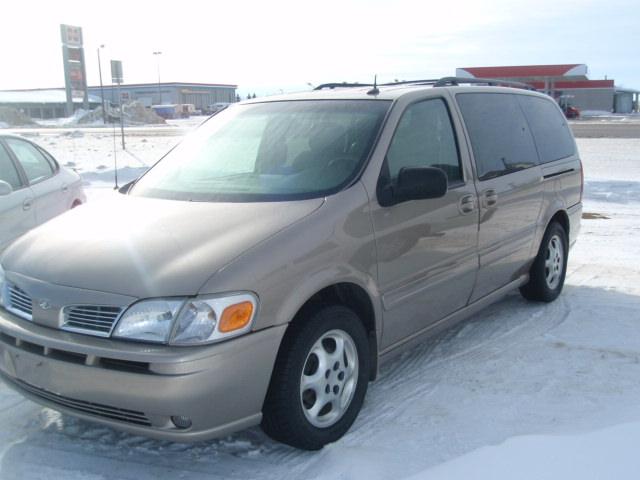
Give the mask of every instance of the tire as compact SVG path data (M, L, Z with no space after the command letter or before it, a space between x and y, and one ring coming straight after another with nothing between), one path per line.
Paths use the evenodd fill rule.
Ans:
M366 332L359 318L352 310L340 305L318 307L301 313L301 317L291 324L280 349L263 409L262 429L273 439L297 448L307 450L316 450L341 438L353 424L362 406L370 377L369 345ZM343 355L339 354L338 341L344 346ZM309 388L302 389L303 378ZM327 412L326 399L331 406Z
M533 301L550 302L556 299L562 290L566 274L568 254L568 242L566 230L558 222L553 222L548 227L543 237L539 251L530 270L530 278L528 283L519 289L524 298Z

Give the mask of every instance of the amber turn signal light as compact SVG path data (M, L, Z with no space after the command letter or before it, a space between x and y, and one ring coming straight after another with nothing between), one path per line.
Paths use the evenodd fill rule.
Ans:
M253 312L253 303L246 301L248 302L243 302L229 306L224 310L219 323L218 330L222 333L226 333L241 329L248 325L251 319Z

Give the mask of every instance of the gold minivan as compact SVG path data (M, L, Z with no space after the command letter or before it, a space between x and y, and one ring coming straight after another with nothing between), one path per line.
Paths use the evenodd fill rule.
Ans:
M271 437L302 449L318 449L346 433L362 406L368 385L384 361L518 288L528 300L550 302L562 291L570 246L575 242L581 218L582 167L572 134L558 105L549 96L487 80L448 79L377 85L328 84L309 92L237 103L214 115L121 194L107 202L82 206L37 228L15 241L0 258L0 378L29 398L60 411L137 434L177 441L208 439L259 424Z

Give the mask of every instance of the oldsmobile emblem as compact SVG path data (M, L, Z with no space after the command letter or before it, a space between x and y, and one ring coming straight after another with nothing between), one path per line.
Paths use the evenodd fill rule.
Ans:
M44 310L48 310L52 308L52 304L47 300L40 300L38 304L41 309Z

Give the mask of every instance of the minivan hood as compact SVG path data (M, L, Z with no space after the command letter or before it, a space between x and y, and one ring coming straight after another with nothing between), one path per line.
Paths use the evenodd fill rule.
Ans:
M293 202L253 203L220 203L188 202L115 195L106 201L79 207L31 231L11 245L4 253L1 259L3 269L50 283L143 298L165 296L194 295L215 272L253 246L314 211L323 204L323 198Z

